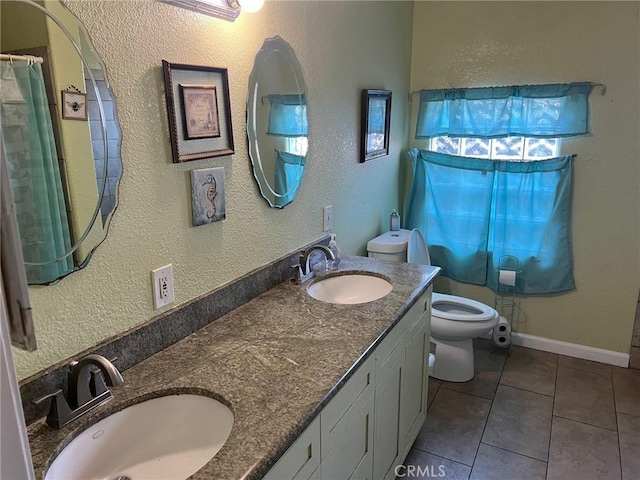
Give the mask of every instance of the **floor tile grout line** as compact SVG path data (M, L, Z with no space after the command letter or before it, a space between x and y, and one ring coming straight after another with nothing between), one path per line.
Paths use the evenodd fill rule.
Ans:
M571 421L584 425L593 427L608 431L617 433L618 432L617 428L616 430L598 425L594 425L594 424L572 418L567 417L565 416L553 414L553 417ZM617 427L617 418L616 420L616 429Z
M431 455L435 455L446 459L469 467L473 470L479 447L482 442L482 436L488 419L488 415L483 426L483 431L481 435L479 444L475 454L474 459L471 465L446 457L441 454L436 454L420 448L414 445L414 448ZM493 404L493 400L488 399L471 395L464 392L460 392L453 390L448 389L449 391L460 394L465 395L473 396L475 398L481 398L484 400L489 400L491 403L490 411ZM443 384L438 387L438 390L435 397L433 398L432 403L435 402L437 396L442 388ZM469 475L471 475L471 471Z
M452 459L442 455L443 454L436 454L422 449L414 445L413 444L412 449L415 449L423 453L451 462L468 468L472 468L473 467L465 463L455 460Z
M551 395L532 390L527 389L520 387L507 384L503 383L499 383L498 386L505 386L511 388L517 389L521 391L537 394L542 395L548 397L555 398L555 395ZM555 385L554 387L554 392L555 390Z
M473 468L475 465L480 448L483 443L482 440L484 436L489 419L494 406L495 399L497 394L497 391L500 385L500 381L504 372L508 359L509 354L503 363L494 392L493 398L490 399L491 403L488 415L484 422L482 432L480 436L480 440L472 463L472 468L468 478L470 478L473 473Z
M617 405L616 401L615 388L615 384L613 376L614 374L612 369L611 382L613 394L614 408L614 412L616 423L617 435L618 451L619 455L620 473L622 479L624 479L623 474L622 454L622 450L620 442L620 431L618 419Z
M440 388L444 388L448 390L453 391L460 393L462 393L473 396L477 398L479 398L492 401L495 397L495 392L494 390L494 395L490 398L473 393L459 390L451 388L449 388L443 383L440 387ZM496 391L497 389L497 385L496 385Z
M548 449L547 462L547 468L545 474L545 480L549 477L549 469L551 462L550 463L551 457L551 447L553 427L553 422L556 403L556 394L558 390L558 371L560 360L559 356L556 367L556 372L554 386L553 404L552 409L551 423L549 433Z
M518 455L524 457L538 461L548 464L548 461L542 460L533 456L510 450L506 448L494 445L490 443L480 441L482 442L480 443L500 450Z

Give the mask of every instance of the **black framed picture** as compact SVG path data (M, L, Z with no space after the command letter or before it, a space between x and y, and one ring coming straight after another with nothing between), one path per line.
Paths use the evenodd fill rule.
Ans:
M378 90L362 89L361 112L361 136L360 161L363 162L389 154L389 138L390 124L391 102L392 92L388 90Z
M170 63L164 60L163 65L169 129L174 163L179 163L195 160L234 154L234 149L229 92L228 71L224 68Z

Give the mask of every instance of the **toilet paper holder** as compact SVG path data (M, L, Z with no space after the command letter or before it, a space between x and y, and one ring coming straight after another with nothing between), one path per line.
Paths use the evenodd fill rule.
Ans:
M511 336L516 304L515 289L518 276L521 272L519 266L519 261L517 257L510 255L502 255L498 261L498 266L496 270L497 278L494 307L501 317L499 325L494 330L491 341L492 347L497 347L501 349L507 349L508 354L511 344ZM502 324L503 328L506 322L508 328L498 329Z

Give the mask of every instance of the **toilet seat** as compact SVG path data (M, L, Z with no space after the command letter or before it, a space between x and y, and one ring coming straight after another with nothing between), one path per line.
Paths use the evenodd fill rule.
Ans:
M432 295L432 313L440 318L453 321L472 322L476 322L492 320L496 316L496 312L492 307L477 301L467 298L451 295L442 294L433 292ZM442 306L447 305L451 307L449 310L438 308L438 304Z
M409 235L407 250L407 263L426 265L431 265L428 249L424 237L419 229L412 229Z

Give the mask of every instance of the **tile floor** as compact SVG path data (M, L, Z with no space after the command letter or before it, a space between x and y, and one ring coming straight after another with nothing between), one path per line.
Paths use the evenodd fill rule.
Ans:
M467 383L452 383L429 379L429 408L426 421L404 465L414 465L413 475L405 474L404 478L433 478L473 480L579 480L602 479L640 480L640 370L627 369L514 346L509 356L491 351L489 341L479 339L475 343L475 378Z

